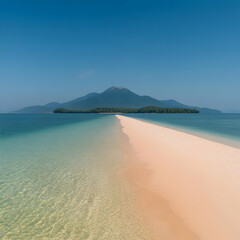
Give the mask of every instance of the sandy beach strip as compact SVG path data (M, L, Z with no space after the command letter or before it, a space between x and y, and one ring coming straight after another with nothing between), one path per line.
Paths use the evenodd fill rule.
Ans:
M158 236L162 239L180 239L225 240L240 240L240 149L211 141L182 132L137 120L133 118L117 115L122 127L122 131L127 135L132 151L130 158L129 166L126 171L128 176L135 185L135 191L150 223Z

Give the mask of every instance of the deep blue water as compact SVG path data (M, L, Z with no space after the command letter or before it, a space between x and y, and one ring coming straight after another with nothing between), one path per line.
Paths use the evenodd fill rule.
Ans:
M107 116L100 114L0 114L0 137L7 137L20 134L37 131L40 131L47 128L53 128L65 125L84 122L104 117Z

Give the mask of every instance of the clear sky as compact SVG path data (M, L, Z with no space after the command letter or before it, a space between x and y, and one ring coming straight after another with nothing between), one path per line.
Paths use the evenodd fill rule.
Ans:
M67 101L91 92L100 92L111 86L118 86L125 87L141 95L149 95L158 99L174 99L185 104L215 108L229 111L234 110L240 110L240 0L157 0L46 0L0 0L0 112L11 111L28 105L45 104L53 101L62 102Z

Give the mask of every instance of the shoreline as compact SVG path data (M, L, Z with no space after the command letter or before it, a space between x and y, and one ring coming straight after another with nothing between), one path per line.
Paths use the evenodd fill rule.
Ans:
M191 130L193 129L186 128L176 125L172 125L165 123L155 122L145 119L140 119L134 118L134 119L147 123L149 123L158 126L184 133L208 140L214 142L222 144L228 146L240 149L240 141L239 141L236 139L230 138L229 136L225 136L220 134L214 133L209 133L206 131L202 131L197 129ZM134 117L124 115L122 115L131 118L132 118Z
M208 240L217 239L222 240L229 239L234 240L239 238L240 233L238 221L240 214L240 192L239 188L240 184L240 150L235 148L172 129L164 127L132 118L117 115L123 131L127 136L132 149L128 161L128 166L124 171L125 176L133 183L133 190L142 211L152 231L156 235L155 239L162 234L162 239L204 239Z
M122 152L124 153L124 167L117 173L121 176L126 180L130 191L132 195L135 200L136 206L138 210L142 220L145 221L146 227L148 230L151 240L160 240L158 239L167 240L198 240L197 236L193 233L177 215L171 210L167 201L162 197L149 190L145 185L138 182L139 176L143 182L147 182L149 175L144 166L138 160L136 153L130 144L128 135L123 131L123 127L120 122L120 119L118 119L119 123L117 127L118 127L121 133L120 136Z

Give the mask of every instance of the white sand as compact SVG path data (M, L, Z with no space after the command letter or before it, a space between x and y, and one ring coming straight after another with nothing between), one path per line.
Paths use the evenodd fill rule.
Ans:
M149 204L154 203L154 209L158 208L163 209L164 204L169 207L164 217L164 210L158 210L158 217L159 221L166 221L166 225L170 232L180 233L178 238L178 234L172 234L169 239L192 239L195 238L189 234L181 233L181 226L177 222L182 222L183 229L186 226L202 240L240 240L240 149L228 146L185 133L127 117L118 115L117 116L123 128L123 132L129 137L129 141L135 153L136 160L132 165L129 172L136 185L143 186L146 191L146 199L149 199L151 194L159 197L159 203L154 200L149 202ZM147 209L151 212L150 207L148 204ZM166 236L161 239L168 239ZM145 200L145 204L149 201ZM156 226L156 218L154 223Z

